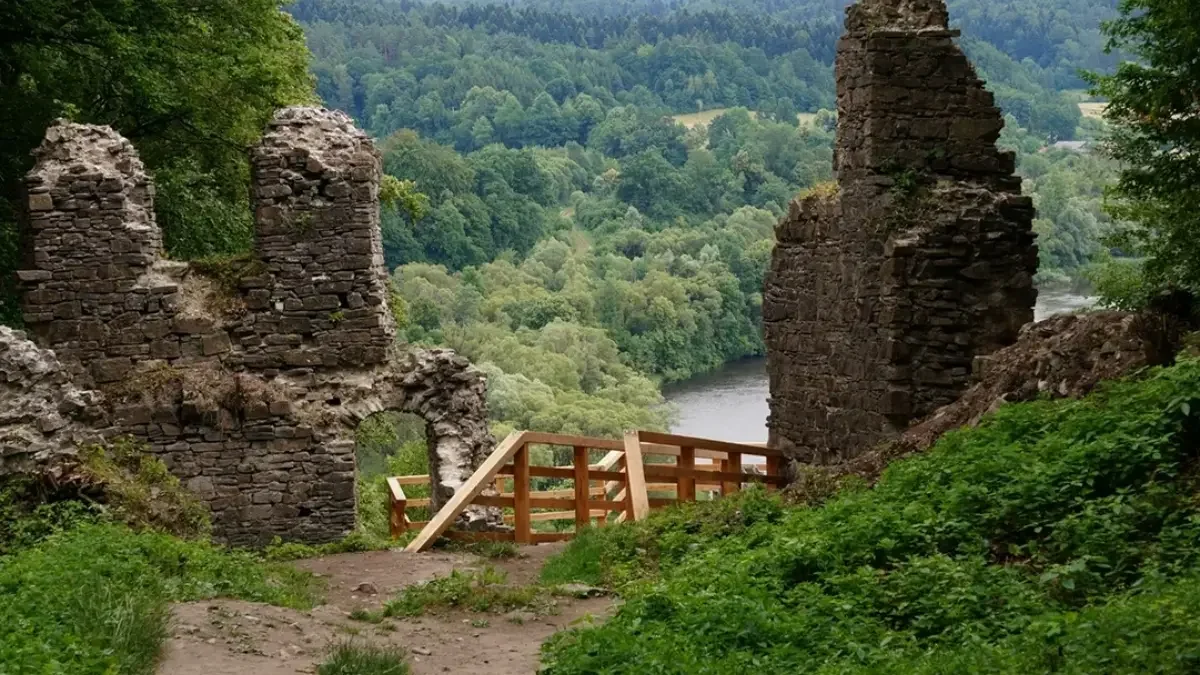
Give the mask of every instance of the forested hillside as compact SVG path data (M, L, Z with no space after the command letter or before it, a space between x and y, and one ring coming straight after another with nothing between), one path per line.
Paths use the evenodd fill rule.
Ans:
M524 2L509 4L393 2L389 0L300 0L289 9L305 28L319 95L327 104L348 111L379 140L387 172L412 184L427 202L418 213L389 209L384 216L385 252L407 306L407 340L455 347L490 370L496 417L512 425L546 430L608 434L634 424L653 426L665 423L652 380L679 380L763 350L759 331L762 278L773 242L772 226L793 195L829 179L834 119L832 65L844 2L617 4ZM1058 50L1081 30L1098 39L1099 11L1085 30L1076 17L1022 5L1003 21L981 18L985 3L963 3L965 45L1011 119L1004 143L1020 150L1022 171L1042 210L1043 282L1067 282L1101 250L1100 237L1115 226L1101 209L1100 196L1115 167L1095 155L1045 149L1052 140L1092 136L1098 127L1081 116ZM681 125L672 117L709 110L711 123ZM564 349L587 358L563 359Z
M626 426L662 426L667 422L656 383L681 379L761 352L759 292L773 241L772 225L794 195L829 179L834 124L832 65L844 1L615 2L415 3L390 0L300 0L286 7L298 23L266 13L272 2L241 8L215 3L192 26L182 10L79 14L65 3L7 11L5 25L16 26L0 108L13 136L0 160L9 205L41 131L55 115L114 125L141 147L159 188L156 206L170 255L182 259L242 253L251 246L244 151L275 106L318 98L349 113L378 140L389 174L411 182L408 209L384 208L385 254L403 298L407 340L456 347L491 371L497 421L546 430L606 434ZM1085 7L1073 0L1048 3L958 1L952 7L971 55L1011 118L1004 142L1021 151L1021 169L1040 207L1044 282L1068 281L1103 250L1099 238L1115 227L1099 200L1116 167L1097 155L1045 149L1054 140L1095 136L1098 123L1080 118L1070 68L1105 63L1096 28L1113 3ZM18 264L17 206L0 215L5 279ZM244 27L206 57L188 58L203 34L225 35L232 24ZM301 32L310 49L315 93L304 83ZM2 305L8 323L19 323L11 286ZM704 111L704 123L679 124L673 117ZM73 67L80 53L99 66Z

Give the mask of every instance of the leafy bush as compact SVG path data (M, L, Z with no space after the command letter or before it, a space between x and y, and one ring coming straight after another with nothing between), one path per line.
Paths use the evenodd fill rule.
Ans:
M874 489L847 488L818 507L783 509L772 496L753 492L731 502L696 505L656 515L644 523L598 530L578 539L545 574L559 574L572 560L599 553L603 578L620 586L627 600L609 623L556 636L545 646L546 673L719 673L742 672L835 673L1194 672L1200 653L1196 630L1200 622L1200 505L1195 498L1200 436L1200 362L1186 359L1173 368L1155 370L1142 380L1111 384L1083 401L1041 401L1004 407L978 428L950 433L931 452L892 465ZM573 563L578 576L596 575L596 569Z
M312 576L287 567L264 566L250 553L230 553L205 542L189 542L164 534L132 531L124 526L109 524L86 524L53 536L34 547L0 559L0 673L151 673L166 632L169 603L223 596L306 609L316 604L319 591Z

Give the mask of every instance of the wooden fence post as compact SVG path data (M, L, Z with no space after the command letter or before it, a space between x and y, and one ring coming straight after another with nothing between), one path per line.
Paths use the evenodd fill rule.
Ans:
M722 463L722 471L728 473L742 473L743 469L742 464L742 453L728 452L727 457ZM741 488L740 480L733 482L722 482L722 495L727 496L739 492Z
M782 462L780 457L771 455L766 455L766 472L768 476L775 477L782 475ZM768 481L767 486L768 491L773 491L778 489L777 484Z
M588 448L575 445L574 450L575 517L576 532L589 526L591 522L591 513L590 504L591 494L589 474Z
M694 475L687 473L695 470L695 449L691 447L681 447L677 467L681 470L676 482L676 499L680 502L693 502L696 498L696 481Z
M523 444L518 450L514 458L514 517L515 539L518 544L532 544L531 514L530 501L531 485L529 467L529 444Z
M405 534L409 528L406 513L407 501L398 480L390 477L387 481L389 489L389 500L390 504L389 515L389 525L390 535L393 539L398 538Z

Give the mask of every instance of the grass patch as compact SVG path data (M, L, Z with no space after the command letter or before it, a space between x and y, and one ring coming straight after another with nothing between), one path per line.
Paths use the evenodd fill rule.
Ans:
M891 464L875 487L846 486L818 506L786 507L774 494L753 491L734 499L662 511L641 523L606 528L580 537L544 574L617 585L626 601L606 624L560 634L545 645L543 674L788 672L793 673L1191 673L1200 661L1200 362L1187 359L1174 367L1152 371L1139 380L1110 384L1083 401L1041 401L1005 406L977 428L949 433L928 453Z
M133 531L122 525L92 522L51 536L37 546L0 558L0 672L27 673L151 673L166 635L169 603L226 596L302 609L312 608L320 598L320 588L312 576L289 567L265 565L250 553L231 553L205 542L187 542L166 534Z
M394 648L382 647L374 644L347 640L336 645L331 649L329 657L317 669L317 675L408 675L410 671L404 651Z
M505 572L489 567L478 571L453 571L450 575L405 588L392 600L386 603L379 618L394 617L413 617L442 610L455 609L476 612L500 613L517 609L529 609L541 613L547 613L552 606L549 594L545 589L535 585L508 585Z

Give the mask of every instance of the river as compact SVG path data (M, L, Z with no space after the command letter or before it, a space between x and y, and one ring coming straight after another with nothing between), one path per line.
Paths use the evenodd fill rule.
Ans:
M731 363L716 371L664 388L665 398L677 408L680 416L672 428L672 433L738 442L759 442L767 440L766 421L768 413L768 384L765 359L757 358ZM1035 313L1036 320L1085 308L1093 304L1094 299L1076 295L1057 293L1041 293Z

